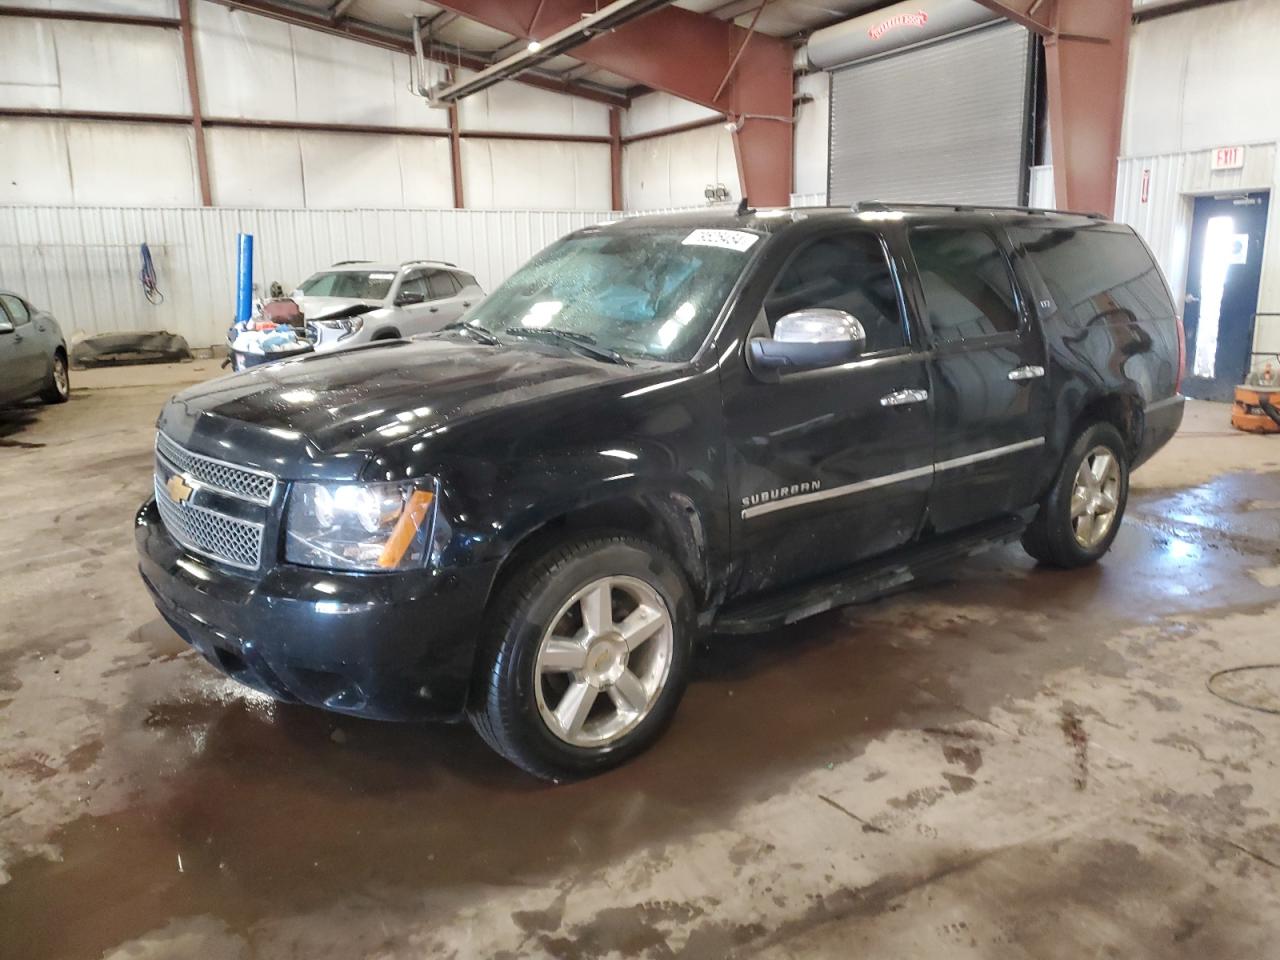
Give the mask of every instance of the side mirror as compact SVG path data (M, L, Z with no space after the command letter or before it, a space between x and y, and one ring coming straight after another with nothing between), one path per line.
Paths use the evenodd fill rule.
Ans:
M404 291L398 295L395 302L398 306L420 304L426 302L426 296L421 293L409 291Z
M787 314L776 322L772 338L757 338L750 341L750 360L754 370L770 375L835 366L855 360L866 347L866 331L857 319L845 311L823 308L809 308Z
M13 324L7 319L0 319L0 334L9 333L14 332L15 328Z

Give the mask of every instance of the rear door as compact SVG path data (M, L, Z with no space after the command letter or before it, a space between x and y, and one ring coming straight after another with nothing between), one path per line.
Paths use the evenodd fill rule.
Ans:
M422 269L411 271L404 276L396 293L396 303L399 315L397 324L402 335L408 336L436 329L432 324L434 316L431 300L431 293L427 280L427 271Z
M460 271L454 271L453 275L460 288L459 293L464 311L480 301L486 296L484 289L480 286L473 275Z
M1045 344L1038 325L1031 321L1029 306L1016 285L1004 239L990 217L978 215L933 222L912 222L907 231L918 279L914 289L931 336L935 422L935 474L929 509L933 530L942 533L1008 514L1035 501L1044 451L1049 402Z
M13 401L22 397L22 386L15 337L16 328L10 315L0 300L0 403Z
M433 270L428 272L428 282L431 293L431 306L430 329L436 330L459 319L465 310L460 293L460 286L451 271L443 270Z
M38 391L48 371L49 359L42 333L36 330L32 322L32 314L25 302L12 294L0 294L0 307L4 311L0 318L9 320L13 326L12 332L0 333L0 358L3 362L3 378L5 383L1 390L12 398L23 398Z

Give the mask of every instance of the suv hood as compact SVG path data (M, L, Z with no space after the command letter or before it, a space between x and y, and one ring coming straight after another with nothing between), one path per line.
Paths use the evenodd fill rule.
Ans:
M294 298L306 320L321 320L328 316L346 311L354 306L365 305L372 309L384 306L383 302L378 300L366 300L351 298L308 296Z
M180 443L191 443L198 451L286 476L329 474L337 464L318 461L346 461L346 472L358 471L365 458L351 458L354 453L373 454L387 446L482 413L608 382L644 376L642 369L614 365L527 345L492 347L460 340L435 339L381 342L269 364L193 387L175 396L161 414L159 426Z

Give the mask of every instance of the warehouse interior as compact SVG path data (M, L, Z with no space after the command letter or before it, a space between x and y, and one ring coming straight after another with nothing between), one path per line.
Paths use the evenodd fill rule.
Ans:
M1280 654L1280 215L1280 3L1257 0L0 0L0 607L0 954L26 958L390 958L1267 957L1280 933ZM856 529L802 522L836 494L882 495L887 478L857 472L879 456L894 483L917 479L904 413L885 434L847 436L845 455L814 446L770 474L759 451L821 441L860 399L815 387L824 371L760 375L759 325L722 348L771 246L832 216L880 234L899 323L940 330L922 254L910 224L935 214L999 223L1024 341L1067 300L1058 284L1028 281L1017 229L1123 231L1152 266L1147 280L1092 297L1107 324L1145 296L1173 304L1164 334L1137 323L1102 343L1085 322L1062 337L1063 369L1002 344L1018 366L994 385L966 366L950 406L955 418L1001 397L1050 426L988 444L1030 458L1111 377L1135 393L1086 407L1132 440L1120 487L1088 486L1090 516L1120 495L1098 564L1046 563L1018 530L923 569L896 565L856 591L824 575L777 617L779 568L822 565ZM171 539L195 597L220 599L220 576L245 588L213 635L261 628L260 644L296 645L385 602L375 627L435 631L436 613L401 618L398 605L444 590L482 652L505 623L545 625L513 598L542 545L663 529L655 579L671 558L697 594L684 549L728 595L675 603L636 570L584 555L638 598L572 677L608 674L645 602L667 607L684 695L663 736L575 775L547 775L495 743L493 684L467 659L462 722L423 722L270 690L191 639L148 574L152 538L175 522L161 504L226 489L192 464L268 481L262 510L347 477L341 460L369 456L368 478L412 490L390 536L432 582L376 571L306 581L308 620L269 592L299 569L281 519L256 522L258 538L280 534L282 575ZM633 236L688 233L676 246L748 263L701 346L659 365L606 338L512 346L575 309L557 300L509 312L567 243ZM660 519L636 518L644 500L605 499L517 538L539 495L520 465L575 489L630 483L653 460L685 471ZM920 502L988 454L946 445L942 342L909 335L934 396L898 390L871 407L930 403L929 463ZM546 624L528 712L545 717L542 659L563 615L595 637L578 594ZM655 342L679 346L718 279L703 274ZM464 564L503 540L513 546L475 597ZM634 289L677 283L651 250ZM597 392L624 389L613 441L587 433L615 414ZM609 476L568 461L577 428ZM371 671L383 655L352 641L339 659ZM278 450L212 421L235 419L275 434ZM553 364L567 398L543 435ZM1052 480L1020 521L1029 528L1055 504ZM415 441L449 461L391 463ZM849 355L847 369L899 369L905 361ZM1058 256L1067 277L1099 272L1099 264ZM345 583L394 586L344 604ZM923 537L942 513L932 500L911 527ZM825 406L800 416L787 405L811 393ZM1157 408L1180 416L1156 441ZM730 603L755 570L765 587ZM876 336L865 305L855 337ZM723 517L698 513L704 488Z

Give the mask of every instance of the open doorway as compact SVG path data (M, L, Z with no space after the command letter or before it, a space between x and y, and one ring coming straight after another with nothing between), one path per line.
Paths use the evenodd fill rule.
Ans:
M1236 386L1243 382L1248 371L1258 301L1269 198L1266 192L1196 198L1191 237L1184 318L1187 340L1186 374L1183 388L1186 395L1202 399L1231 400Z

